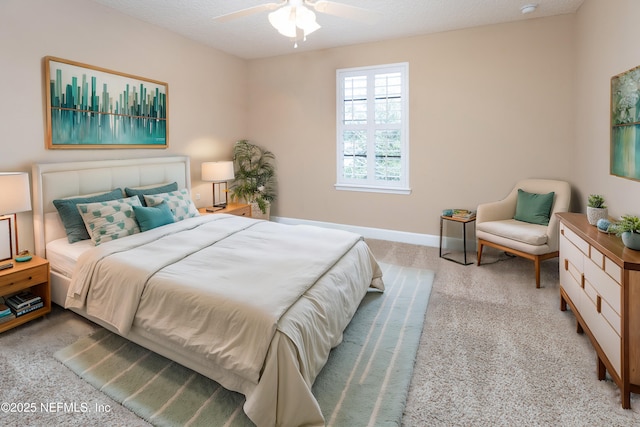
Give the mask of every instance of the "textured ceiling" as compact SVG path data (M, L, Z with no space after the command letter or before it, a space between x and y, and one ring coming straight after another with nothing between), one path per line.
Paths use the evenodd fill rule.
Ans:
M92 0L146 22L151 23L218 49L243 58L260 58L292 53L298 51L308 51L402 37L418 35L576 12L584 0L334 0L340 3L376 11L381 17L375 25L325 14L317 13L317 22L323 27L311 35L294 50L292 41L278 33L268 22L267 11L222 23L213 19L218 16L278 0ZM524 15L520 12L521 7L530 4L538 4L535 12Z

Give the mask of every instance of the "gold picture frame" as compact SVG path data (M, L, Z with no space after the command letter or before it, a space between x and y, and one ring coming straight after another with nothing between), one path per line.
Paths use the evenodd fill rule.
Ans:
M45 60L46 112L46 145L48 149L144 148L168 148L168 84L162 82L89 65L78 62L47 56Z

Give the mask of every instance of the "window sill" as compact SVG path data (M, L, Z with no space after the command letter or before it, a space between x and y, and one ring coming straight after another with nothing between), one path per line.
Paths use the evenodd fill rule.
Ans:
M411 193L411 188L392 187L372 186L365 185L345 184L335 184L335 189L343 191L375 192L379 193L400 194L407 195Z

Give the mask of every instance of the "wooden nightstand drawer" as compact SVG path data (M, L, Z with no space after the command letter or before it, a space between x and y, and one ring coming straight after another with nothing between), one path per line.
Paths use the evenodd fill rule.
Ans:
M13 292L7 287L19 287L20 289L42 283L48 281L46 265L38 268L34 268L17 272L14 274L0 277L0 292Z
M207 212L207 208L202 208L197 210L202 214L229 214L239 216L244 216L251 217L251 205L247 204L234 203L230 203L223 209L219 209L212 212L208 211Z
M249 205L243 205L245 206L232 210L234 211L229 211L228 213L239 216L251 216L251 206Z

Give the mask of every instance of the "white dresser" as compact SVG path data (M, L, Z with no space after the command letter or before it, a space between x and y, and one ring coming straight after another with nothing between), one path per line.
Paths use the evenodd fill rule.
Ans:
M640 251L635 251L625 248L620 238L598 231L596 227L589 224L584 214L570 213L560 213L560 240L559 244L560 260L560 309L564 311L568 304L576 318L578 332L587 334L597 354L597 375L600 380L604 380L607 370L620 389L623 408L630 408L630 393L640 393Z

